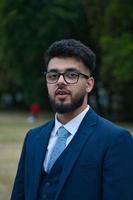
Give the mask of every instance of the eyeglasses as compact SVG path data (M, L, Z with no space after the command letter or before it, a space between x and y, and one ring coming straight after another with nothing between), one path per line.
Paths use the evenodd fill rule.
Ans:
M76 84L78 82L79 78L80 75L84 76L87 80L89 77L88 75L81 73L77 71L67 71L63 73L59 72L51 71L47 72L44 72L45 76L46 74L46 79L47 83L52 84L53 84L57 83L61 75L62 75L64 79L67 84Z

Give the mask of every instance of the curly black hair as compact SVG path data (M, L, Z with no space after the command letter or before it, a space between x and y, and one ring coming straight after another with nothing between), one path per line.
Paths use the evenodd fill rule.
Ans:
M95 69L96 63L96 56L94 52L88 47L84 45L84 44L77 40L73 39L66 39L58 41L57 41L52 44L47 50L45 54L45 63L46 67L47 67L50 60L55 57L62 58L67 58L71 57L76 59L80 61L89 69L90 73Z

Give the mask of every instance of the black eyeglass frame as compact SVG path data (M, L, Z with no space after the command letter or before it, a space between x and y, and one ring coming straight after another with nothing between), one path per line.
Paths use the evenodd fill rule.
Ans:
M73 72L77 74L77 78L76 82L71 83L66 80L65 75L66 74L70 72L72 72L72 71L60 72L51 71L47 72L45 70L44 74L46 77L46 79L47 83L52 84L53 84L57 83L61 75L62 75L64 79L67 84L76 84L78 82L80 74L81 75L83 76L87 79L91 78L90 77L90 76L87 75L77 71L74 71ZM52 72L59 74L58 75L58 77L56 81L51 82L47 80L47 74L51 73Z

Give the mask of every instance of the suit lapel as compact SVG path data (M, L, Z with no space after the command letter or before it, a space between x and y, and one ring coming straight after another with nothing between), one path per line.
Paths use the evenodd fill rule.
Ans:
M55 200L57 200L60 193L67 178L71 171L71 170L75 163L81 151L85 144L88 140L94 131L94 130L96 126L97 114L90 108L83 120L78 130L73 139L70 143L70 148L65 160L64 167L61 175L60 180L57 191L56 195Z
M32 150L33 152L32 151L33 158L31 158L31 169L32 167L31 174L32 172L31 177L32 177L31 180L32 181L30 185L32 185L31 192L32 190L32 196L36 197L32 199L36 199L37 195L37 193L39 186L40 179L42 170L43 162L44 161L48 143L51 132L54 125L54 119L52 122L47 125L47 127L44 127L38 135L35 141L34 142Z

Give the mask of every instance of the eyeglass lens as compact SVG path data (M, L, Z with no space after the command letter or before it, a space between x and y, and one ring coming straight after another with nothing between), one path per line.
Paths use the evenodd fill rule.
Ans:
M54 72L48 72L46 75L47 82L52 83L56 83L62 74L63 76L63 77L67 83L76 83L77 82L79 77L79 73L77 72L75 72L69 71L64 73Z

